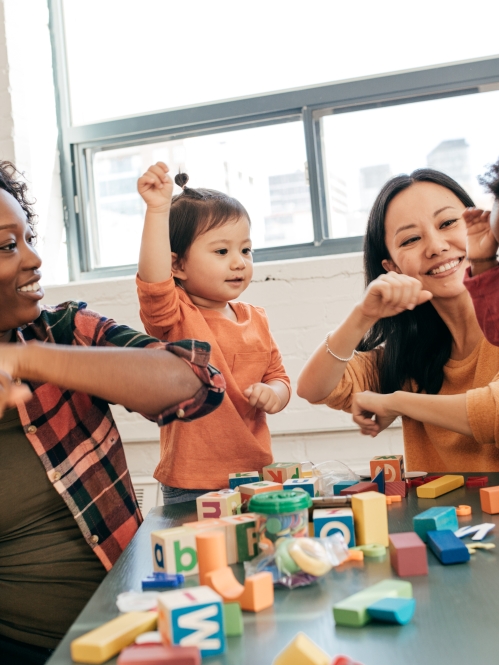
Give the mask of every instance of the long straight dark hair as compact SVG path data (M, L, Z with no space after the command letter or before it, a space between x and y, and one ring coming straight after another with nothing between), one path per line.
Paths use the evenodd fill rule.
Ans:
M410 379L415 381L419 392L425 391L429 394L438 394L443 384L443 369L450 356L453 336L429 300L411 311L407 310L396 316L381 319L375 323L358 346L357 351L369 351L383 347L382 351L377 354L377 370L373 385L382 393L390 393L401 389ZM458 183L443 173L429 169L419 169L408 175L398 175L385 184L376 199L369 215L364 244L364 266L366 287L374 280L386 272L381 263L390 257L385 241L385 218L388 206L395 196L416 182L430 182L441 186L453 192L466 207L474 206L472 199Z

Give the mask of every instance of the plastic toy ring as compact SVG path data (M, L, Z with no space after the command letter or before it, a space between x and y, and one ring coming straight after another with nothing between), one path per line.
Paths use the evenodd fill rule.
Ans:
M288 538L278 543L276 551L275 560L278 570L282 573L289 575L299 572L300 568L288 552L288 547L293 541Z
M456 514L459 516L467 516L472 514L472 511L471 506L467 505L459 505L456 509Z
M383 557L386 553L386 547L382 545L378 544L371 544L365 545L357 546L351 549L359 550L363 552L366 557Z
M319 577L325 574L331 570L332 566L328 558L326 550L320 543L308 538L295 539L288 548L288 552L294 561L304 572L314 576Z

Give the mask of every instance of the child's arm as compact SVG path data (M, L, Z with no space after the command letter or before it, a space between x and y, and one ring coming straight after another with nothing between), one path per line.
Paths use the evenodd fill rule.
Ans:
M278 380L274 380L267 383L257 383L250 386L243 392L248 399L250 406L260 409L269 414L275 414L282 410L287 404L290 398L290 392L287 386L283 381Z
M139 275L142 280L149 283L163 282L169 279L171 275L171 248L169 234L169 217L173 188L173 182L168 173L168 166L161 161L149 168L147 172L139 178L137 186L140 194L147 206L140 250L138 268Z

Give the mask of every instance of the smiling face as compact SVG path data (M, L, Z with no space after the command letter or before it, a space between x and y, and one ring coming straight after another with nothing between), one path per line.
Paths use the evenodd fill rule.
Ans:
M34 233L26 220L26 215L15 198L0 188L0 341L9 341L12 330L35 320L40 315L40 301L45 293L38 283L41 276L40 270L41 260L33 246Z
M455 297L464 291L463 279L466 266L466 227L462 215L466 207L453 192L442 186L431 182L416 182L394 197L388 207L385 218L385 240L391 259L383 261L383 267L418 279L426 290L430 291L436 298L444 298Z
M250 234L250 225L247 217L240 217L235 220L214 228L198 236L191 245L185 258L177 263L173 257L173 273L176 278L180 279L185 290L197 305L208 307L222 305L240 296L250 283L253 273L253 265Z

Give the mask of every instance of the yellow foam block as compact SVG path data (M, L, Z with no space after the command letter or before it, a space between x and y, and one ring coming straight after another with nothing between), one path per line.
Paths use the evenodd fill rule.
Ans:
M313 642L308 636L303 633L298 633L294 639L276 657L273 662L273 665L331 665L332 658Z
M435 480L425 484L417 488L417 496L420 498L436 498L464 485L464 477L461 475L446 475Z
M158 612L130 612L124 614L72 641L71 646L71 656L73 661L98 665L108 660L117 654L124 648L134 642L137 636L145 632L156 630Z
M356 541L358 545L382 544L387 548L389 544L388 527L386 496L377 492L371 491L357 494L353 496L351 506L354 518Z

